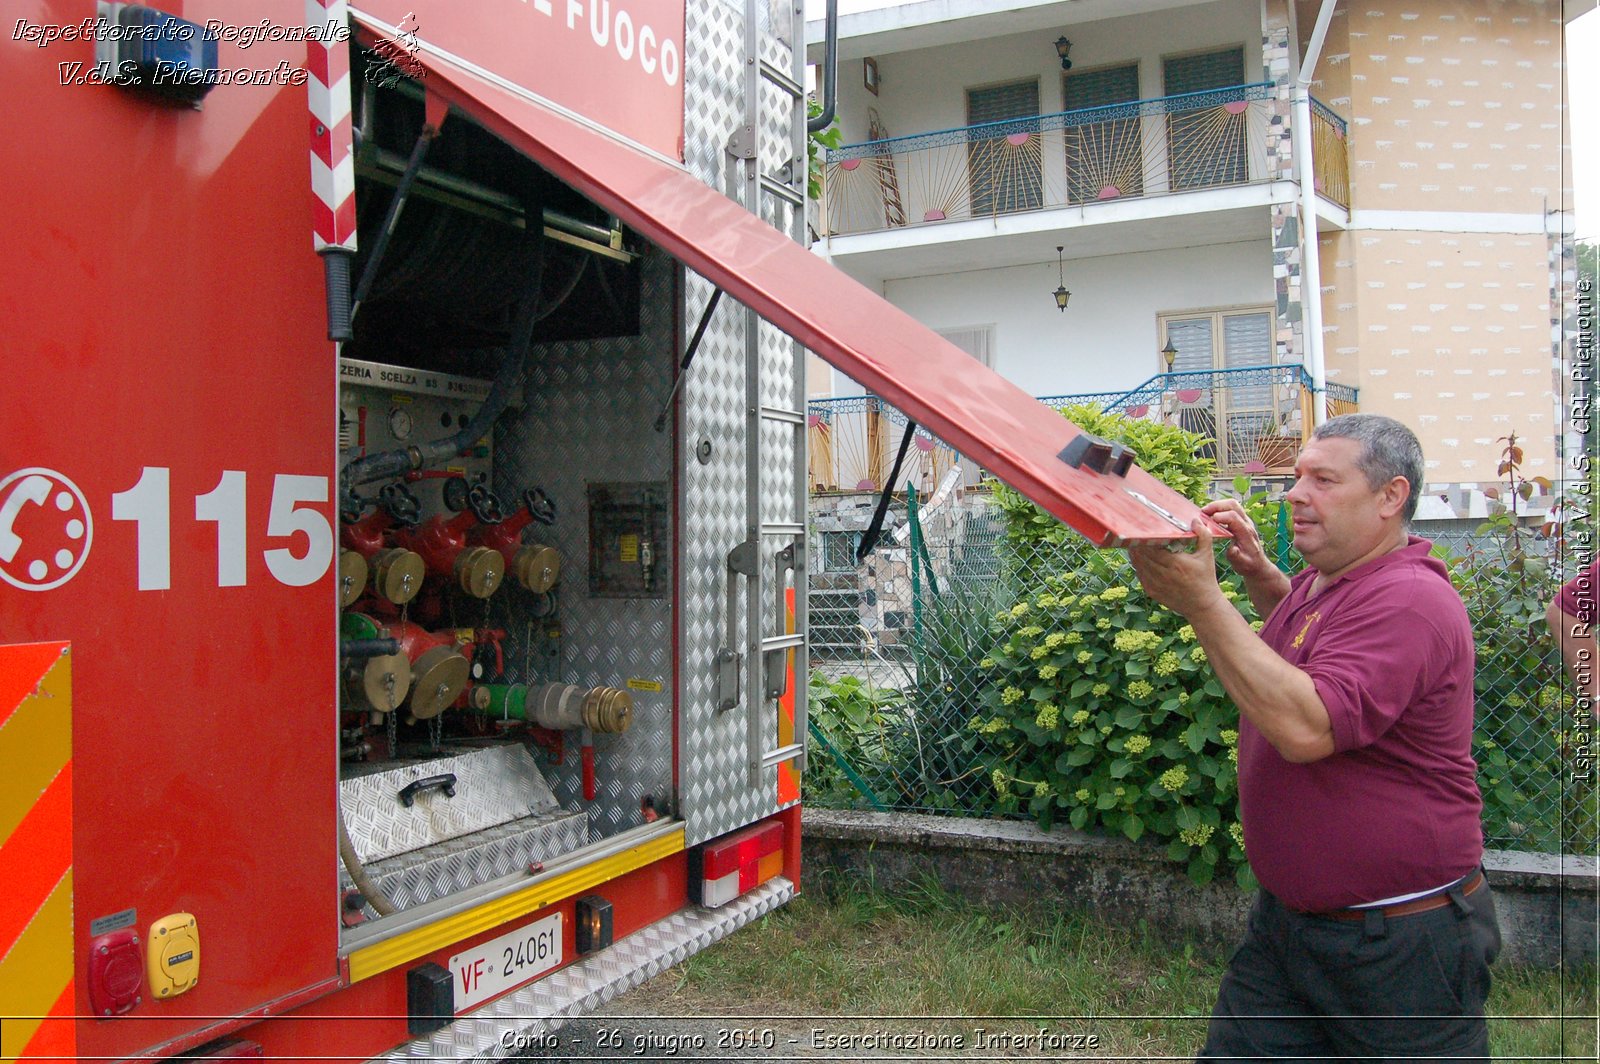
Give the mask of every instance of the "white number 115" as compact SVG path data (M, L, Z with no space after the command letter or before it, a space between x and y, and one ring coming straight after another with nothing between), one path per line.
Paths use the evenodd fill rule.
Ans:
M333 530L326 515L299 504L328 502L329 478L320 476L276 474L265 531L268 538L286 538L302 532L306 537L305 551L297 556L288 546L263 550L263 557L270 573L287 586L304 586L315 582L327 572L333 556ZM171 587L171 531L170 468L144 467L140 478L130 489L112 495L112 519L136 523L138 590L164 590ZM219 587L242 586L246 583L247 531L246 472L226 469L214 489L195 498L195 521L215 522L217 529L217 583Z

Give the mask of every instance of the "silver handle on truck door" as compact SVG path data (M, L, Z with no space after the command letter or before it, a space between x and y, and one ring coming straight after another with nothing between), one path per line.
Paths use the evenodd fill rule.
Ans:
M726 566L725 619L725 642L716 655L718 711L725 712L739 705L742 691L741 677L742 643L737 626L739 612L738 591L738 577L754 578L757 574L757 544L753 541L746 541L734 547L727 556Z

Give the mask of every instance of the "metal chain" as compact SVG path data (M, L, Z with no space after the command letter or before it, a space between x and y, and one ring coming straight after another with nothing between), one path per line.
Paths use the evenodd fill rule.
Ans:
M389 755L391 759L399 758L398 735L398 711L396 707L387 715L386 728L390 751ZM408 597L399 607L400 626L404 628L408 623L409 605L410 600Z
M385 675L385 685L387 706L384 713L386 732L388 744L387 758L395 758L396 746L397 711L396 684L394 675L392 671Z
M524 647L524 667L522 673L522 682L531 684L534 674L532 667L534 644L534 621L530 620L526 622L526 637Z

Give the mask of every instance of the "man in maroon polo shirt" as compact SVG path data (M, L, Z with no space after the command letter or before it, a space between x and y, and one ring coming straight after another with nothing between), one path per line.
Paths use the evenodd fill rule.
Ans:
M1390 418L1354 413L1319 426L1300 455L1290 493L1295 544L1309 566L1291 581L1274 566L1239 503L1227 499L1203 510L1234 537L1225 554L1266 624L1258 636L1218 588L1211 533L1198 519L1194 552L1136 549L1129 553L1148 594L1188 618L1215 671L1241 712L1238 762L1241 818L1248 858L1261 886L1244 941L1225 973L1201 1060L1353 1058L1488 1059L1483 1005L1500 940L1491 893L1482 875L1481 803L1472 756L1474 646L1467 612L1427 541L1406 532L1422 482L1423 458L1414 433Z

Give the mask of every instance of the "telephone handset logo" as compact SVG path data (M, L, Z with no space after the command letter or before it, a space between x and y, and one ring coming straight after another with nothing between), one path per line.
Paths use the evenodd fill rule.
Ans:
M53 470L38 467L19 470L0 480L0 579L26 591L50 590L70 580L82 567L92 544L92 519L84 494L69 478Z

